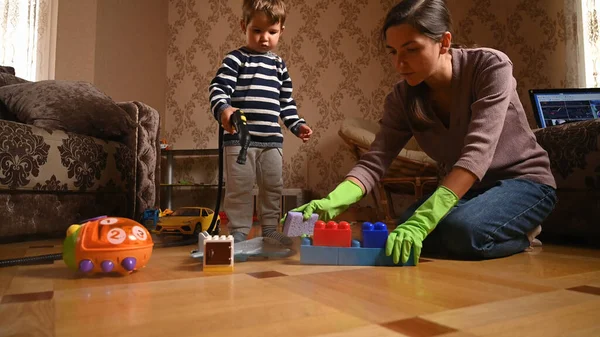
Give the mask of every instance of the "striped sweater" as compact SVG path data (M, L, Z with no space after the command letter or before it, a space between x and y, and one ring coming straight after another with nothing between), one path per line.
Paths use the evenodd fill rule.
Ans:
M224 109L232 106L243 111L246 117L249 132L251 136L250 147L282 147L283 141L283 136L279 121L279 116L286 127L296 135L299 126L306 122L297 115L296 103L292 97L292 82L284 61L277 55L271 52L265 53L257 53L243 47L227 54L209 87L209 94L211 110L217 121L221 123L221 114ZM224 146L239 145L238 134L231 134L224 132Z

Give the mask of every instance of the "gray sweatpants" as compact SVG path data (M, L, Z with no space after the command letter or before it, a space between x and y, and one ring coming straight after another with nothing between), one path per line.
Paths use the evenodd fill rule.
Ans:
M282 169L282 148L249 148L245 165L241 165L236 162L241 146L225 146L224 151L224 161L226 177L224 208L229 221L228 225L230 232L241 232L248 235L252 226L253 208L253 200L252 191L256 181L259 190L258 199L258 216L261 223L263 232L267 229L272 230L276 229L280 219L280 203L283 186Z

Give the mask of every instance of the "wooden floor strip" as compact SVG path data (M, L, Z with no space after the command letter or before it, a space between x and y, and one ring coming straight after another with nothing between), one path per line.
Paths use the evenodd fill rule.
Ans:
M15 303L31 302L36 301L40 301L51 300L54 295L54 291L45 291L47 292L30 293L14 294L4 295L1 300L0 304Z
M445 334L456 331L455 329L445 326L417 317L413 318L407 319L382 324L382 326L389 329L400 333L408 337L431 337Z

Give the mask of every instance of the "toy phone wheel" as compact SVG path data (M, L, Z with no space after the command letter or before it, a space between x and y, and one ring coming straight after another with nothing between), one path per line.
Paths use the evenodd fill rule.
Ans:
M195 224L194 230L192 236L196 238L198 238L198 236L202 231L202 224L198 222L198 223Z

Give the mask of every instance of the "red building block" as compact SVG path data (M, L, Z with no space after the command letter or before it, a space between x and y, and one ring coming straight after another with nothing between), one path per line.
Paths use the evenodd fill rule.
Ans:
M341 221L339 224L333 221L329 221L326 225L324 221L320 220L314 224L313 241L313 245L316 246L343 247L350 247L351 245L352 234L349 222Z

